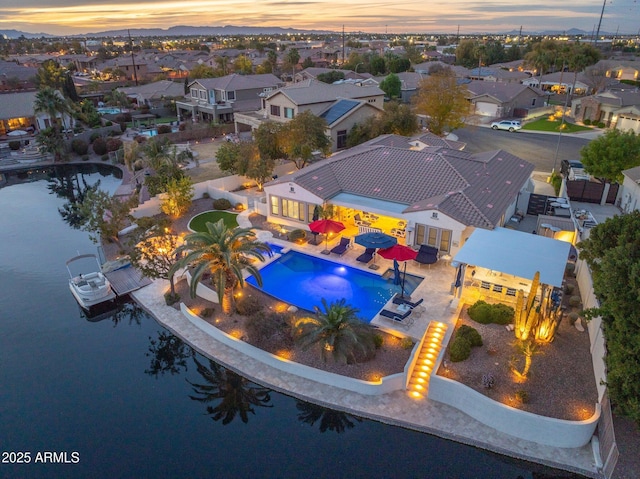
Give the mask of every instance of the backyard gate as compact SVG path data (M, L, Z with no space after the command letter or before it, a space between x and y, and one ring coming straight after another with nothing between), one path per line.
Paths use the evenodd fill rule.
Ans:
M572 181L566 180L566 186L567 196L573 201L587 202L592 203L601 203L606 185L610 185L604 202L611 204L615 204L616 199L618 192L619 184L615 183L608 183L604 181L598 181L576 180Z
M600 456L603 462L603 474L608 479L612 477L619 455L615 438L613 421L608 393L605 393L601 402L601 414L598 425L598 435L600 450Z

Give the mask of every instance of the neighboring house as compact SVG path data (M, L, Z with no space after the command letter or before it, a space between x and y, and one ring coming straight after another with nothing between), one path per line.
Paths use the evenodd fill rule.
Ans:
M428 77L428 75L424 73L412 72L402 72L396 74L401 83L401 94L399 100L403 103L410 103L412 98L417 92L420 81ZM379 85L386 77L379 77L376 79Z
M637 210L640 210L640 166L638 166L633 168L622 171L624 178L621 191L619 193L620 207L624 213L630 213Z
M307 229L312 220L315 206L329 203L336 207L336 217L349 225L356 223L368 212L386 220L387 224L406 226L405 243L411 246L425 244L437 247L439 251L453 256L476 228L492 229L504 225L515 212L520 194L532 190L530 178L534 165L502 150L472 155L461 151L435 147L430 147L419 150L407 148L409 139L391 135L374 140L334 155L293 173L267 183L264 187L267 196L268 220L273 223L290 227ZM386 146L389 141L400 146Z
M108 60L98 67L102 73L108 68L114 71L120 70L128 81L140 81L145 79L149 76L147 63L143 60L137 60L127 56L123 56Z
M166 80L159 81L135 87L123 87L116 89L124 93L138 105L147 105L151 107L160 107L164 105L166 99L179 98L184 97L184 86L183 82L175 82Z
M383 110L384 92L375 86L358 86L350 83L328 84L318 81L309 80L285 87L273 92L263 100L263 108L261 112L247 115L235 115L236 132L252 130L258 128L261 122L269 120L279 122L288 122L297 115L305 111L310 111L315 115L323 118L328 122L327 134L332 140L332 152L345 147L348 133L356 123L360 123L370 116L375 115Z
M593 90L592 82L582 73L578 73L577 78L574 72L557 72L539 76L533 76L521 82L525 85L539 88L545 92L551 92L561 94L570 93L568 94L583 95L590 94ZM576 80L575 87L575 91L573 91L574 85L574 80Z
M545 94L537 88L535 88L522 84L514 83L491 82L474 80L470 82L466 85L470 95L469 99L471 103L471 113L482 116L487 116L493 118L500 118L512 116L517 116L520 112L516 110L525 111L532 108L536 108L544 105Z
M35 84L34 80L37 73L37 68L18 65L17 63L0 60L0 91L7 91L26 90L35 88Z
M601 61L604 65L607 77L619 80L627 80L636 81L640 80L640 66L637 61ZM600 61L599 63L596 65L600 65Z
M522 71L517 70L513 71L499 68L483 67L479 68L475 68L469 71L468 78L474 80L478 80L494 82L505 82L503 83L513 82L520 83L524 80L530 78L530 75Z
M25 130L31 128L36 130L40 130L51 126L52 122L50 116L45 113L35 113L34 108L34 104L37 93L35 90L28 92L21 92L0 94L0 135L4 135L14 130ZM70 127L71 123L71 118L67 115L59 115L65 129Z
M452 65L446 63L441 61L431 61L429 62L421 63L414 66L414 72L422 74L429 74L430 70L436 66L450 69L453 71L457 78L468 78L470 70L462 66Z
M232 74L223 77L202 79L191 82L188 87L190 92L188 99L176 102L177 114L179 118L189 117L198 121L229 122L234 121L234 113L258 111L262 105L262 98L268 93L281 87L283 83L280 79L271 74L247 75Z
M638 115L640 111L640 92L633 90L610 90L586 97L573 100L571 108L572 116L578 121L583 121L588 120L592 123L604 123L606 127L614 128L625 131L630 129L640 134L640 119Z

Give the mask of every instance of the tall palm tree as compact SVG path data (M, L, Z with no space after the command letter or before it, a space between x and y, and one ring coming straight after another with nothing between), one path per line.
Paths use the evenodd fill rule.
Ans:
M374 332L370 326L360 321L357 316L359 310L348 305L344 298L329 305L324 297L322 300L323 312L319 307L315 306L316 316L312 317L300 318L295 325L297 339L303 348L308 348L314 345L320 345L322 357L326 362L329 352L335 362L342 362L351 363L362 357L367 357L375 351Z
M262 278L257 268L251 262L252 258L264 262L264 254L268 254L271 250L267 244L256 240L255 232L248 228L242 228L228 229L222 219L215 223L206 223L207 231L188 234L184 239L184 243L176 251L177 256L184 254L172 268L172 275L178 270L188 266L193 267L191 284L190 288L191 296L195 297L196 286L202 279L205 273L210 273L223 311L228 314L233 310L234 302L233 292L236 286L244 287L243 271L245 270L256 278L258 285L262 286Z
M58 115L64 115L69 113L70 109L66 100L55 89L48 87L44 87L37 92L34 102L34 111L45 113L50 117L52 126L59 125L58 120Z

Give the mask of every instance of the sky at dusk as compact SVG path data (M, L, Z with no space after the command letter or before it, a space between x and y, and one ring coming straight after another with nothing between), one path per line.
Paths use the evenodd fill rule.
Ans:
M289 27L304 30L325 30L340 31L343 24L346 31L402 33L455 33L459 25L460 33L491 32L503 32L518 30L522 25L523 31L564 30L578 28L590 33L597 27L603 4L603 0L540 0L529 2L514 0L404 0L150 0L0 0L0 29L16 29L31 33L77 34L127 28L166 28L176 25L207 26L252 26ZM601 31L637 34L640 28L640 0L607 0Z

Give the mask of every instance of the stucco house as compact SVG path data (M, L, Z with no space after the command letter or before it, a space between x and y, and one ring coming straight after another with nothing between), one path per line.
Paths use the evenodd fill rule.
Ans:
M441 147L427 147L420 149L411 143L411 139L394 135L385 135L353 148L343 151L291 174L277 178L264 186L267 198L268 220L273 223L291 228L307 229L316 205L331 204L335 207L335 217L349 227L367 231L378 224L393 226L381 230L399 237L406 245L417 246L424 244L437 247L442 254L454 255L476 228L492 229L506 224L516 211L521 194L532 190L530 176L533 170L533 165L503 150L474 154ZM376 218L373 226L365 219Z
M308 80L279 89L269 94L263 101L263 107L261 111L250 114L235 115L236 133L256 129L263 121L288 122L301 112L310 111L315 115L325 119L328 126L326 132L327 136L331 138L331 148L334 152L345 147L348 133L356 123L360 123L370 116L375 115L383 110L384 92L376 86L359 86L350 83L330 84L312 80Z
M588 120L593 123L603 122L606 127L614 128L625 131L630 129L640 134L640 92L633 90L611 90L582 98L575 99L572 103L571 110L573 117L578 121L583 121Z
M34 109L34 104L37 94L36 90L28 92L20 92L0 94L0 135L4 135L13 130L25 130L31 128L37 131L48 127L53 124L49 115L43 112L36 113ZM70 128L72 121L70 115L57 115L61 119L64 128Z
M622 187L618 197L620 202L620 207L624 213L629 213L640 209L640 166L639 166L622 171L624 177Z
M544 105L545 94L537 88L518 83L512 83L494 82L474 80L470 82L466 85L469 92L469 99L471 103L471 111L473 114L495 118L499 118L512 116L516 116L516 109L527 110L525 109L536 108Z
M270 92L277 89L283 85L283 81L271 74L244 75L233 74L222 77L195 80L188 85L190 95L183 101L176 101L176 108L179 119L189 117L197 121L229 122L234 120L234 114L238 112L258 111L261 107L263 97Z
M474 68L469 71L468 77L473 80L478 80L494 82L500 82L507 83L511 82L520 83L524 80L530 78L530 75L522 71L517 70L513 71L500 68L484 67L479 68Z
M592 81L583 73L578 73L577 78L574 72L557 72L539 76L533 76L522 81L523 84L528 86L537 87L546 92L562 94L568 93L578 95L585 95L591 93L593 89ZM574 79L575 81L575 92L574 89Z
M121 87L116 89L124 93L138 105L148 105L152 107L160 107L164 105L165 100L175 98L183 97L184 93L184 87L182 82L175 82L168 80L160 80L160 81L132 87Z

